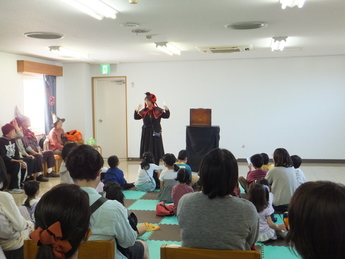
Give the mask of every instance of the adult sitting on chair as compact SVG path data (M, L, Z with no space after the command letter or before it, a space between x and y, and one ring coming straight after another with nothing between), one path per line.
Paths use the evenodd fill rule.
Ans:
M40 146L34 133L28 128L31 126L31 122L29 118L25 116L22 115L21 117L16 117L17 122L22 125L23 135L24 133L23 143L25 147L27 152L32 155L37 159L37 171L39 172L43 172L43 162L47 162L48 171L47 176L50 177L59 177L59 174L55 173L52 169L55 165L55 160L53 152L49 150L43 151L42 150Z
M60 118L54 114L53 115L53 126L54 126L49 133L48 137L49 141L49 149L53 151L54 154L62 156L61 155L64 144L64 142L63 138L65 137L65 133L62 127L65 120L64 118Z
M102 166L103 168L104 161L99 152L89 145L81 145L72 149L68 155L66 161L66 166L75 184L80 186L85 191L89 194L91 208L100 202L98 208L94 209L91 218L90 225L92 234L88 240L108 240L112 238L116 239L117 248L115 254L117 259L126 258L148 258L148 253L147 244L140 240L136 241L137 234L132 228L128 220L128 216L127 209L119 202L115 200L107 200L102 202L101 196L95 189L100 181L100 173Z

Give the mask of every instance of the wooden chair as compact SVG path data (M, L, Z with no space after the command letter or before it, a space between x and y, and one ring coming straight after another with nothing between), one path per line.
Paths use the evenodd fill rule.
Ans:
M182 259L261 259L261 250L250 251L244 250L222 250L204 249L198 248L176 247L168 246L165 244L163 244L160 249L160 259L176 259L174 258Z
M91 241L83 242L79 248L78 253L78 259L100 259L98 258L107 259L115 259L115 242L114 238L109 240ZM38 246L30 239L24 241L24 259L35 259L38 248Z

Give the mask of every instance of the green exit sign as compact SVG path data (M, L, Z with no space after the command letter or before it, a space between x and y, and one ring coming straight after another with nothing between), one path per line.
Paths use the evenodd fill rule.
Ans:
M100 65L100 70L101 74L110 74L110 65L108 64L106 65Z

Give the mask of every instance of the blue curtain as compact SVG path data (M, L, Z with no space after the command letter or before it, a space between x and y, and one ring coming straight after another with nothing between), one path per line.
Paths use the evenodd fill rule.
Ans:
M45 134L48 135L52 127L53 122L52 119L52 113L56 114L56 76L45 75L43 76L44 82L46 95L44 96L46 97L45 104Z

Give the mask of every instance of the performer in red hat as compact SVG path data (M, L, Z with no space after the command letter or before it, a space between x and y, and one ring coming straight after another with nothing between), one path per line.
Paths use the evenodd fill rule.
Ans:
M166 119L170 117L170 112L168 106L164 105L164 109L160 108L156 103L157 99L155 95L149 92L146 92L145 102L145 106L142 110L142 106L140 103L134 113L134 119L138 120L143 118L142 134L141 138L140 153L141 158L144 152L151 152L154 156L155 164L159 165L159 160L164 156L164 150L162 138L162 130L160 122L162 117Z

